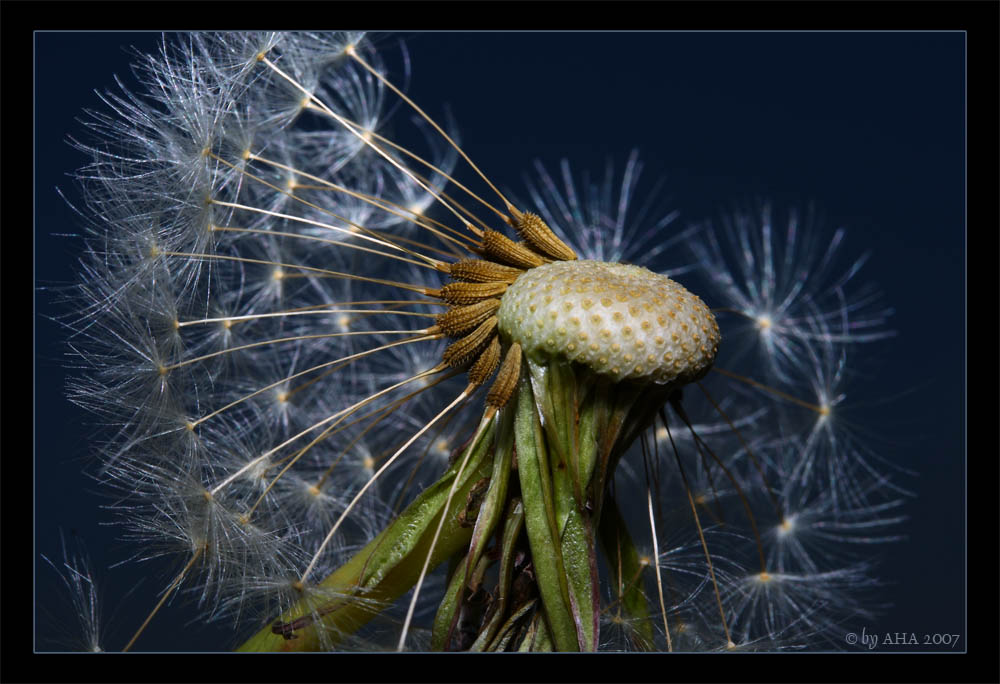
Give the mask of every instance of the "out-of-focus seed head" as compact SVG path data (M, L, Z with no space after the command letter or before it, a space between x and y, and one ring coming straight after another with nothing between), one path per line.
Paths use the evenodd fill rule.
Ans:
M583 364L597 373L618 381L627 379L661 384L692 381L702 376L714 362L720 339L719 329L713 315L701 300L675 281L638 266L592 261L568 261L551 263L531 269L518 278L505 292L498 313L500 333L521 345L525 353L532 357L560 357Z

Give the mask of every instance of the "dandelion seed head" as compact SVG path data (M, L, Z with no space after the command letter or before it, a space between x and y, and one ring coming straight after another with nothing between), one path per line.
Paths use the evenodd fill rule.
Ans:
M891 335L883 326L890 311L879 304L879 296L870 285L852 286L865 257L845 267L839 262L845 231L837 230L828 245L820 242L819 219L814 210L790 210L783 216L772 204L764 203L755 211L739 211L723 218L719 228L708 226L702 238L686 243L696 256L699 268L705 272L708 291L719 297L719 303L748 322L753 333L742 336L738 323L728 328L741 340L752 341L743 352L756 351L766 370L785 382L794 374L810 367L809 349L812 343L857 344L879 340ZM785 221L784 229L778 224L782 217Z
M337 610L387 614L402 650L432 643L410 617L429 622L455 576L432 570L437 533L452 544L464 534L499 540L496 517L526 485L512 461L529 456L511 431L522 397L554 445L553 425L564 424L546 400L546 369L588 369L573 398L607 402L620 385L648 392L621 402L621 436L585 438L607 452L555 474L559 514L596 512L606 496L628 514L633 492L648 491L653 552L642 542L624 541L635 576L587 594L610 602L595 607L608 634L589 636L593 647L695 650L763 647L829 630L818 610L864 576L861 564L823 565L815 539L853 538L850 525L879 516L850 460L861 453L841 427L844 345L877 339L884 315L849 290L860 262L841 275L832 265L842 234L818 252L792 217L782 249L768 213L738 222L727 232L735 251L709 229L678 227L674 210L654 216L651 203L632 208L642 164L631 154L619 181L609 163L601 185L561 164L559 183L540 164L521 210L502 195L492 224L472 215L475 202L450 187L458 155L456 126L414 122L428 149L424 162L389 139L384 98L393 91L378 55L360 34L187 35L144 61L140 71L149 96L106 95L114 114L95 117L91 166L82 173L95 219L81 293L87 304L76 323L82 358L95 370L74 389L75 400L107 417L115 429L103 475L123 496L120 511L140 557L182 556L186 565L168 590L192 597L207 617L259 621L266 638L308 639L315 647L374 646L382 627L343 629ZM722 334L715 314L727 309L748 322L788 406L745 389L697 404L690 399L717 361ZM495 601L506 591L490 567L500 553L537 590L538 540L523 537L478 550L477 595ZM694 242L695 264L679 264L670 274L706 269L716 286L702 298L666 275L657 257L681 242ZM565 479L598 462L604 488ZM453 572L473 549L465 538L448 552ZM487 626L461 592L456 600L477 630ZM475 453L475 482L458 481ZM416 515L434 504L449 509L437 518ZM409 572L411 585L379 592Z
M687 382L704 374L715 358L720 338L716 320L701 301L674 281L640 267L589 261L555 262L532 269L517 279L503 296L498 314L501 332L520 343L528 355L558 356L585 364L596 372L614 379L641 379L663 384L681 379Z

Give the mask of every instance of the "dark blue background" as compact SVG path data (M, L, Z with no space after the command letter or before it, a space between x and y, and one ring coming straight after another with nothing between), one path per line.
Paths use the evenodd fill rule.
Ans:
M896 313L889 322L899 335L869 351L878 359L871 396L848 396L848 403L870 404L867 427L880 437L871 444L883 457L918 473L901 483L916 494L906 505L905 541L884 548L880 576L888 583L881 595L892 606L869 631L961 634L965 640L965 278L964 35L960 32L800 33L487 33L413 34L404 36L414 64L409 94L435 117L447 102L459 123L465 151L503 187L521 189L521 176L540 158L552 172L562 157L600 177L609 155L620 169L632 148L638 148L647 169L637 197L665 175L669 206L693 222L761 197L799 206L813 201L831 225L848 227L847 251L873 253L861 279L877 281ZM35 499L37 553L59 557L58 529L84 538L107 589L107 613L138 580L150 576L116 613L109 648L120 648L154 603L154 596L171 576L163 566L106 568L130 553L116 538L94 484L80 473L91 463L86 416L63 398L65 334L46 317L58 313L47 287L72 281L79 240L59 235L76 231L78 222L54 189L76 193L66 174L87 161L65 141L83 131L76 119L84 107L101 107L95 92L113 86L112 74L128 79L126 45L151 51L159 34L42 33L36 36L36 228L37 308ZM228 647L226 635L194 622L197 614L175 606L154 620L137 648L200 649ZM36 597L59 612L54 574L40 564ZM382 38L386 52L394 52L396 37Z

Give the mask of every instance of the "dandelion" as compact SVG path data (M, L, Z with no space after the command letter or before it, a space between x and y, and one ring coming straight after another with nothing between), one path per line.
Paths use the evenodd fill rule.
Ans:
M375 42L361 34L192 34L169 38L136 69L148 92L107 94L108 111L89 119L95 141L78 143L93 160L81 171L91 235L72 327L74 348L88 368L71 389L74 400L101 415L114 428L100 477L120 495L116 506L139 561L167 555L181 560L125 649L142 648L143 628L180 595L195 602L206 620L228 620L241 650L424 649L491 651L710 650L807 647L832 629L852 587L865 584L862 562L833 567L815 559L806 536L784 546L777 529L826 526L828 542L881 515L875 466L828 426L841 394L843 350L884 336L885 311L853 283L861 264L828 278L841 233L820 257L793 219L776 258L769 213L730 232L743 258L731 266L727 249L709 230L677 227L677 214L633 201L642 165L633 154L619 179L610 166L601 183L579 182L565 163L558 183L539 165L524 202L504 190L464 151L452 126L445 128L397 86ZM728 352L724 315L733 312L758 326L763 360ZM388 100L412 113L425 150L397 142L384 116ZM701 271L716 285L717 304L674 279ZM692 244L693 262L653 270L662 255ZM459 167L483 187L459 180Z
M744 349L760 348L758 358L766 370L787 383L793 371L813 368L813 345L824 342L850 345L881 340L893 334L883 326L892 309L879 305L879 294L870 283L851 290L851 281L859 274L868 254L854 261L841 272L837 270L837 255L845 236L843 228L838 230L826 246L818 242L823 232L813 225L817 220L810 208L803 217L799 211L790 210L783 226L775 223L773 206L764 203L757 216L742 211L724 219L723 226L724 244L713 230L688 243L698 261L710 274L712 288L728 306L719 306L720 310L739 316L746 321L746 326L734 326L733 335L749 333L757 345L742 345Z

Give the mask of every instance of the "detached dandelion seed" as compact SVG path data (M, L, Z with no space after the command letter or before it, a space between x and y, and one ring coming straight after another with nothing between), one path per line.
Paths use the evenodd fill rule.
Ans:
M115 426L101 477L122 494L121 519L141 559L170 554L181 561L125 647L145 649L143 627L182 599L194 600L206 620L228 620L240 650L424 649L491 651L694 650L807 647L829 637L851 588L872 586L855 554L815 554L870 524L869 542L892 539L878 461L830 425L840 405L844 350L885 338L888 312L870 290L853 287L864 259L839 272L833 266L842 232L825 244L793 215L784 241L776 240L771 208L726 226L725 239L635 198L642 169L637 153L595 185L564 161L557 180L540 164L522 201L464 148L450 119L403 93L392 46L358 33L198 34L170 36L136 67L146 92L105 94L106 112L91 115L90 165L80 171L91 237L72 317L73 347L89 367L71 386L72 398ZM726 353L732 317L754 326L760 354ZM422 150L401 141L384 116L391 107L425 138ZM708 272L715 291L697 292L687 281ZM669 271L657 262L690 246Z

